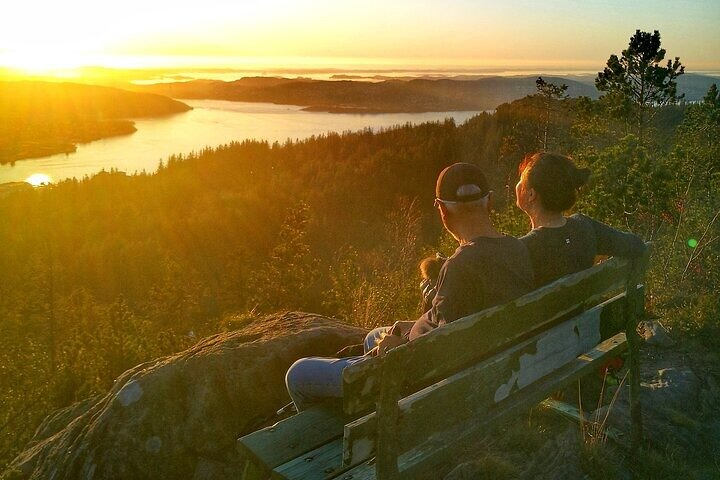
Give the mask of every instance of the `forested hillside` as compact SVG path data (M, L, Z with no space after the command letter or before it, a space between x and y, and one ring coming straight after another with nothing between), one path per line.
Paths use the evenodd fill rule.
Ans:
M504 103L518 99L535 92L535 76L502 76L437 78L376 78L377 82L371 82L362 77L338 75L351 78L344 81L322 81L303 78L248 77L233 81L205 80L183 81L140 86L128 84L127 88L151 92L182 99L217 99L250 102L263 102L304 106L306 110L323 111L334 113L353 113L412 112L470 110L491 110ZM710 85L719 79L710 76L693 74L680 77L677 88L687 101L698 101L702 98ZM596 100L598 93L593 84L594 77L586 76L546 77L546 81L569 86L566 92L570 97L586 96Z
M304 106L308 110L336 113L370 113L491 110L503 103L521 98L533 92L535 77L508 77L490 76L485 78L461 80L455 79L389 79L378 82L358 81L325 81L302 78L293 79L265 77L249 77L230 82L212 80L166 83L131 87L136 89L182 99L218 99L249 102L263 102ZM597 97L597 92L593 87L576 81L551 77L550 81L568 83L569 95Z
M152 94L131 92L115 88L67 83L19 81L0 81L0 164L59 153L75 152L76 144L108 137L133 133L135 128L131 118L160 116L187 111L190 107L172 99Z

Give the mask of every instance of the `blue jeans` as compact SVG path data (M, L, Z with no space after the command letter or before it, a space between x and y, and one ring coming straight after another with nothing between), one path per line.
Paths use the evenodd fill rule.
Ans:
M296 361L287 371L285 381L290 396L298 411L302 411L317 403L329 398L342 398L342 372L346 367L363 361L369 357L363 356L340 358L311 357L303 358ZM392 327L378 327L367 334L363 343L365 354L375 347L377 343Z

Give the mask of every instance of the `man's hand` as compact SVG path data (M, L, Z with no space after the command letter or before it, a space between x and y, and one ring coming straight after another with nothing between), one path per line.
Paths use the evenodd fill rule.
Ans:
M389 350L401 345L408 341L403 337L395 335L387 335L377 344L378 356L384 356Z
M398 321L393 324L391 331L394 335L398 335L405 337L408 335L416 321Z

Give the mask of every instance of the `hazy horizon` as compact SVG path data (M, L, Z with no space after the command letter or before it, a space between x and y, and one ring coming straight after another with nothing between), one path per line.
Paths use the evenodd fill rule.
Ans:
M104 7L88 0L68 0L61 2L30 0L7 8L0 23L0 67L12 67L33 75L91 65L128 69L172 69L229 68L245 70L339 69L344 71L362 69L376 71L384 69L502 71L600 71L611 53L619 54L635 30L660 30L667 59L678 56L689 71L720 71L717 24L720 14L720 3L704 0L623 2L619 0L591 0L580 5L569 0L544 1L515 0L501 4L463 0L421 3L403 0L389 4L375 0L337 4L328 0L287 1L269 0L263 4L231 3L207 0L201 8L163 0L151 1L127 0L109 15Z
M471 79L491 77L557 76L579 79L593 79L603 67L579 69L543 67L495 67L459 68L432 66L425 68L409 65L402 65L373 68L349 67L345 68L335 67L304 66L257 68L245 68L241 66L221 66L211 67L190 65L183 67L112 68L101 66L86 66L70 69L54 69L32 72L0 66L0 80L67 81L79 81L90 83L126 82L140 84L185 81L200 79L230 81L246 77L307 78L317 80L337 80L378 81L386 79L440 78L460 78ZM686 74L693 74L720 77L720 70L696 70L686 69Z

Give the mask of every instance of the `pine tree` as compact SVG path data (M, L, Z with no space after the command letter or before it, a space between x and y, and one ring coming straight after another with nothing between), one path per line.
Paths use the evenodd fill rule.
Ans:
M556 85L546 81L541 77L537 77L536 84L537 94L542 100L543 114L540 139L543 151L548 151L548 141L549 131L551 127L551 116L555 109L554 106L556 101L563 100L568 97L567 92L568 87L566 84Z
M603 71L598 73L595 83L598 90L605 93L604 98L614 105L615 113L624 117L633 124L639 138L643 142L645 129L659 107L677 102L683 95L678 95L676 79L685 72L678 56L673 60L668 60L666 66L661 65L667 51L661 47L660 33L656 29L653 34L636 30L635 34L631 37L628 48L622 51L621 58L612 53Z

